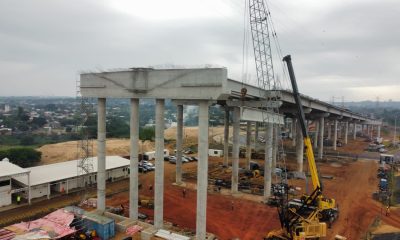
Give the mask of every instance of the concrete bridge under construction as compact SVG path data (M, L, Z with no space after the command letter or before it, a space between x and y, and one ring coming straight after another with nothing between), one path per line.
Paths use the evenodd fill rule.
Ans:
M80 87L82 97L98 98L98 174L97 178L98 204L98 210L105 210L105 188L106 98L129 98L131 102L130 137L130 218L137 220L138 216L138 191L139 117L139 99L156 99L155 115L156 120L155 145L156 150L155 165L155 191L154 226L157 230L163 227L164 165L164 109L165 99L170 99L177 105L177 134L176 147L177 151L176 184L182 184L183 105L194 105L199 106L199 121L197 183L196 238L201 239L206 239L206 217L208 173L208 142L209 106L215 104L223 106L225 110L224 153L224 164L228 165L230 159L232 166L232 194L238 192L239 174L239 142L240 122L247 122L246 155L246 164L248 168L251 156L251 144L250 137L254 130L257 137L260 123L264 123L266 127L265 139L264 196L265 201L270 197L271 187L271 175L276 163L278 127L290 123L297 155L298 171L303 171L303 147L302 135L296 123L295 102L292 93L286 90L270 91L229 79L225 68L173 69L132 68L127 70L108 72L87 73L81 74ZM301 96L303 107L307 120L315 122L314 146L317 146L317 157L322 159L324 150L324 138L331 138L335 150L338 137L338 128L341 127L345 145L349 136L355 138L357 129L361 128L371 135L374 130L376 137L380 137L381 121L370 118L307 96ZM230 123L233 127L232 156L228 158L229 130ZM279 112L274 112L269 109L279 107ZM246 94L242 93L242 88L246 88ZM232 124L228 121L232 113Z

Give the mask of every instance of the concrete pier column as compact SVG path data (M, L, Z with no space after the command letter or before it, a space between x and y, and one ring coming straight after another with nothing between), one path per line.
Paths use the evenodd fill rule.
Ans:
M377 127L377 138L380 138L381 136L381 127L379 124Z
M323 158L324 140L324 128L325 124L324 121L324 117L321 117L319 120L319 137L318 154L318 158L321 159Z
M296 143L296 153L297 167L297 171L302 172L303 172L303 162L304 150L304 146L303 135L299 124L297 124L297 128Z
M276 167L276 165L278 154L278 147L279 141L278 143L279 126L278 124L274 124L273 129L273 143L272 148L273 146L272 153L272 169L273 171Z
M356 140L357 124L356 123L353 123L353 140Z
M337 137L338 133L337 131L338 123L338 122L335 118L334 122L333 137L333 150L337 150Z
M229 162L229 109L227 106L225 109L224 134L224 159L223 164L224 166L228 166Z
M197 179L197 199L196 222L196 239L206 239L206 220L207 198L208 176L208 120L209 116L208 107L209 105L207 101L203 101L199 103L199 124L198 147L198 155L199 157L197 169L198 174Z
M254 142L255 146L255 149L257 149L258 140L259 136L259 128L260 124L259 122L255 122L255 144Z
M138 144L139 138L139 99L131 99L131 105L130 128L130 155L129 190L130 197L129 198L129 215L130 219L134 220L138 220L138 203L139 199L138 184L138 164L139 148Z
M155 189L154 200L154 225L156 229L161 229L163 226L163 212L164 180L164 117L165 99L156 99L156 103L155 122L156 123L155 130L155 184L154 191Z
M296 146L297 132L298 134L297 120L296 118L292 118L292 129L291 127L292 133L292 146L294 147Z
M176 148L177 152L176 153L177 158L176 163L176 184L178 184L178 185L182 183L182 153L183 133L183 105L177 105L177 129Z
M106 180L105 173L106 165L105 161L106 155L105 157L106 147L106 98L98 98L98 124L97 156L98 161L97 184L97 209L103 211L105 210L105 196Z
M246 162L245 169L250 169L251 153L251 142L252 130L252 122L248 121L247 120L246 133Z
M330 141L331 139L331 122L329 121L327 121L327 137Z
M264 202L267 202L269 197L271 196L271 182L272 176L271 178L272 170L271 172L272 164L272 153L273 133L273 124L271 123L267 123L267 125L265 137L266 142L265 145L265 153L264 174Z
M239 151L240 147L239 142L240 122L240 108L238 107L234 107L233 112L233 137L232 158L232 177L231 192L233 193L237 193L238 191L239 168Z
M349 128L349 124L346 120L345 124L344 137L344 144L348 144L348 134L349 130L348 132Z
M367 129L367 136L370 136L370 130L371 132L370 128L370 125L366 125Z
M318 146L318 142L319 136L318 138L319 133L320 125L318 120L313 121L315 122L315 130L314 141L313 146L316 150Z

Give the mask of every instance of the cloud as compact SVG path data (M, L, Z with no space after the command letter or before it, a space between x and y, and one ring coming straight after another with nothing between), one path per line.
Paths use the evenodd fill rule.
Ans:
M229 77L242 81L243 37L243 4L232 0L174 0L167 3L160 0L138 1L106 1L86 0L54 1L50 0L36 1L18 1L6 0L0 2L0 82L12 85L12 91L1 88L0 95L74 95L77 75L81 71L122 68L165 64L188 65L212 64L227 66ZM280 1L270 0L269 4L283 53L291 53L300 89L308 95L325 100L331 99L331 95L344 96L350 100L361 100L369 96L369 87L382 87L380 98L399 99L398 95L391 96L393 91L385 93L384 89L398 85L399 65L395 60L399 51L400 32L396 30L396 24L400 19L400 2L388 0L355 0L350 2L342 0L329 0L321 2L310 0L295 1L287 0ZM246 48L249 52L245 62L253 83L256 83L251 41ZM288 88L289 84L282 71L281 59L276 58L275 63L276 75L280 77L284 87Z

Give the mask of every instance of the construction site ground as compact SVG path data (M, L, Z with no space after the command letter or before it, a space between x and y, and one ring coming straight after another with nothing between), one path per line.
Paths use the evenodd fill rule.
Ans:
M349 239L359 239L365 236L378 216L383 223L400 229L400 210L392 207L389 217L385 213L385 206L372 199L372 193L377 191L378 180L376 176L378 165L377 161L359 158L358 161L345 160L317 162L322 176L332 176L334 179L324 179L324 194L328 197L335 198L340 207L340 217L329 230L327 239L332 239L337 234L345 236ZM270 230L280 227L276 208L261 203L262 197L258 195L244 194L231 195L229 189L224 189L220 192L215 192L213 187L210 187L207 204L207 231L215 234L221 239L231 239L236 237L242 239L260 239ZM180 227L194 232L196 219L196 184L195 174L197 170L197 162L191 162L183 165L185 180L184 187L188 190L185 199L182 193L183 187L174 185L175 179L175 165L165 161L164 215L164 219ZM60 207L76 203L82 196L74 195L66 195L36 203L31 206L25 206L5 212L0 212L0 219L16 221L23 218L30 219ZM40 148L43 153L43 164L76 159L76 141L57 144L47 145ZM110 194L107 198L107 205L117 207L121 205L128 206L128 181L125 180L106 185ZM129 155L129 139L112 139L107 141L107 155ZM152 198L154 193L148 186L154 185L154 171L144 174L140 173L140 182L142 186L140 193L142 199ZM220 168L223 158L210 157L209 176L216 175L226 179L230 179L230 172ZM356 153L361 153L368 144L361 139L355 141L350 140L348 145L338 150ZM186 133L186 147L197 142L197 128L186 129ZM288 183L301 188L300 192L306 191L305 180L293 180ZM143 142L140 151L152 151L154 147L154 142ZM152 218L154 210L142 207L139 211L148 215ZM295 169L295 160L289 156L287 160L288 168ZM166 139L173 139L175 133L173 128L172 130L166 130ZM251 180L259 184L263 182L262 178ZM166 145L173 150L173 142ZM214 132L214 136L220 135L219 130ZM241 158L241 167L245 161ZM256 160L262 165L263 160ZM306 161L303 169L307 169ZM94 196L95 190L89 195ZM312 186L308 186L309 191Z

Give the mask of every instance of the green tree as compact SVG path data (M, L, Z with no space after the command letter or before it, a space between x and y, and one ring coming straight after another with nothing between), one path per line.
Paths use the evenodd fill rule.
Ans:
M19 147L17 148L12 148L5 150L0 150L0 159L8 158L11 162L15 164L25 168L27 167L31 167L36 165L36 163L40 162L42 153L39 151L34 150L36 149L25 147Z
M155 128L153 127L142 127L144 128L140 128L139 133L139 138L142 140L154 140L155 138Z
M27 136L23 136L20 141L20 144L26 146L35 144L35 140L33 136L29 135L25 135Z
M123 120L117 117L113 117L108 120L106 125L108 138L109 137L129 137L130 133L130 128L128 124Z

